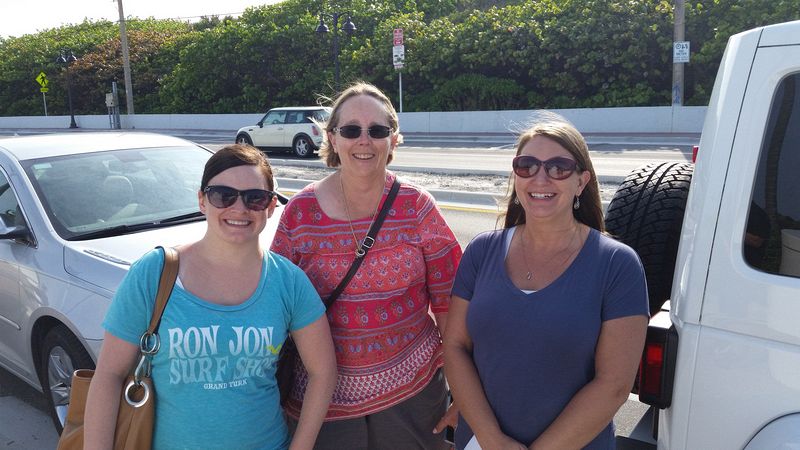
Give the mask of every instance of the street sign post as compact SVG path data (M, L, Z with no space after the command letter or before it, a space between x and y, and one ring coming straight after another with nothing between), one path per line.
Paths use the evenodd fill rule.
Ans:
M34 80L40 85L40 92L42 93L44 109L45 116L47 117L47 113L46 94L49 90L48 86L49 82L46 75L42 70Z
M399 94L399 112L403 112L402 99L402 72L400 71L404 66L405 57L404 48L404 42L403 29L398 28L393 30L393 63L394 67L398 72Z

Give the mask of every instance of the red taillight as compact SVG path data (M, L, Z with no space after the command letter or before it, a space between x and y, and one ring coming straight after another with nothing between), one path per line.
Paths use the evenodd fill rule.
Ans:
M699 146L696 145L692 147L692 163L695 163L696 161L699 149Z
M662 344L654 343L647 343L645 349L644 356L641 363L639 383L639 391L640 395L645 395L659 397L662 385L661 380L662 371L664 363L664 349Z
M320 133L317 127L316 126L312 126L312 134L315 136L320 136Z
M648 328L646 341L640 364L637 391L641 402L663 409L670 406L673 388L678 338L677 332L669 321L669 314L665 311L656 315L652 318Z

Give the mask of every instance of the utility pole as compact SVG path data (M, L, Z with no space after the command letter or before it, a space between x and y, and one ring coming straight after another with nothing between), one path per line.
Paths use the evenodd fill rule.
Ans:
M118 5L119 17L119 22L121 42L123 62L124 78L127 113L130 117L134 115L134 107L130 66L129 49L126 30L125 19L122 0L116 0Z
M684 63L673 61L673 71L671 95L673 107L683 105L684 95ZM685 39L685 7L684 0L675 0L674 11L674 34L673 45L677 42L683 42Z

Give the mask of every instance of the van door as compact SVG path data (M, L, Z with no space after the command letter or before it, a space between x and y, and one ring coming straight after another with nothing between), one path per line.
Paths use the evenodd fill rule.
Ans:
M761 47L757 49L742 104L724 184L700 319L686 448L741 448L770 421L800 411L800 248L800 135L800 45Z

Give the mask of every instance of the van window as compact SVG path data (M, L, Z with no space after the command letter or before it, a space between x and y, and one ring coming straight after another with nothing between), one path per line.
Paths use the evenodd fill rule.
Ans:
M800 96L797 91L800 84L800 74L792 74L781 82L774 98L767 125L767 129L760 153L755 183L748 213L748 218L744 236L743 256L749 265L762 271L787 276L800 277L800 184L798 180L800 173Z

